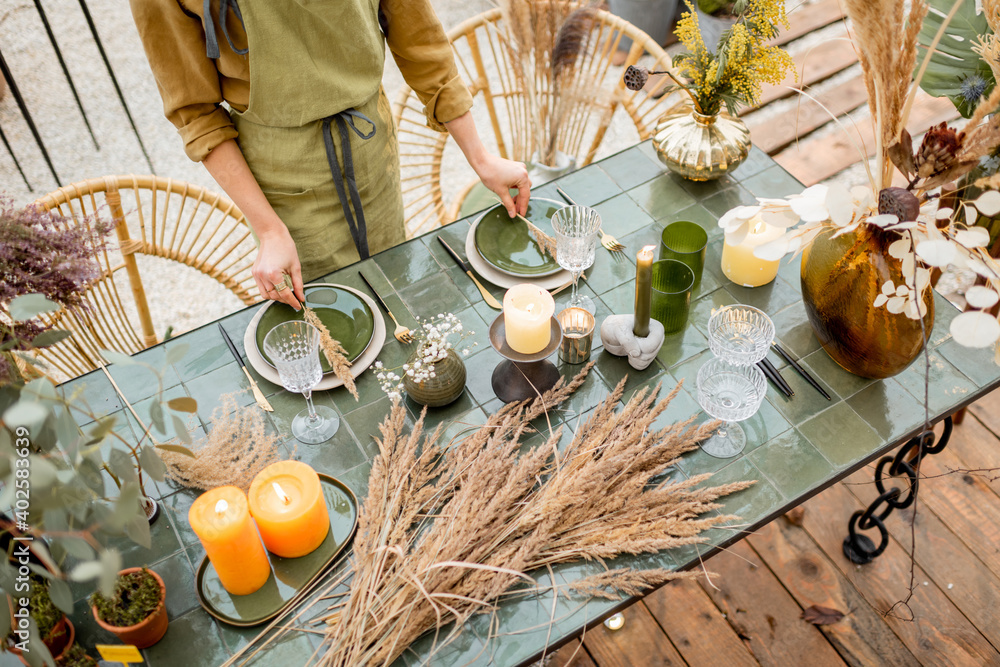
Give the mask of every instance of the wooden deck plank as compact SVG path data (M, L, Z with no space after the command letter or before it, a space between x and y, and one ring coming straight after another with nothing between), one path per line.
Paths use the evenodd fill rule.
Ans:
M847 614L840 622L818 627L837 650L843 660L854 667L865 667L875 664L896 667L913 667L919 664L910 651L844 575L822 552L804 529L779 519L746 538L749 543L802 608L818 605L843 611ZM822 510L812 508L814 500L806 504L806 513Z
M917 504L918 509L913 527L916 544L916 561L949 599L979 630L995 648L1000 648L1000 577L981 561L975 550L966 545L949 529L950 515L938 516L929 504L920 502L925 494L932 493L932 480L922 485ZM913 511L912 507L894 512L885 522L888 531L898 544L910 548ZM872 481L871 470L862 470L849 478L845 488L866 506L877 498L878 492ZM964 429L959 429L953 437L956 445L963 444Z
M752 667L759 664L716 606L698 583L690 580L678 580L670 583L645 598L643 602L686 662L693 667L716 666Z
M774 156L774 160L807 186L813 185L830 177L857 162L860 158L858 146L867 152L868 156L874 155L875 147L873 125L870 119L864 119L855 126L847 124L852 133L853 142L841 130L825 137L798 143ZM907 128L913 136L923 133L932 126L955 118L959 115L948 98L933 98L921 91L918 95L911 112Z
M914 615L912 621L891 614L885 617L886 622L923 665L939 665L943 667L976 666L1000 663L1000 654L961 613L922 569L916 567L917 582L929 584L917 586L909 603ZM846 560L842 552L846 520L854 512L864 507L843 485L835 485L811 501L804 516L803 526L828 557L877 610L884 612L906 595L911 560L897 544L892 545L872 563L858 567ZM843 520L831 520L835 516Z
M758 108L793 94L795 89L804 89L837 73L857 62L857 55L849 41L841 40L824 42L803 53L793 54L798 69L794 72L789 72L781 83L776 85L768 84L763 86L761 96L756 107L744 109L740 115L748 113L754 108Z
M711 558L709 568L719 575L710 582L703 579L698 581L736 632L748 642L750 650L756 660L765 667L809 664L813 667L835 666L845 664L837 652L817 627L800 619L801 609L794 599L746 542L740 542Z
M750 130L753 144L770 155L785 149L799 139L832 121L831 115L838 117L853 110L866 103L867 95L865 84L860 74L816 96L816 102L801 95L795 107L783 113L765 119L762 114L753 114L745 119Z
M771 45L782 46L809 33L842 19L845 15L839 0L823 0L810 4L802 3L798 5L788 13L789 28L781 30L778 37L770 42Z
M587 632L583 639L584 645L595 662L602 667L680 667L686 665L685 661L670 642L645 606L639 602L624 610L625 624L620 630L612 631L600 625Z
M549 664L560 667L597 667L592 659L583 646L580 640L573 640L552 654L549 660Z

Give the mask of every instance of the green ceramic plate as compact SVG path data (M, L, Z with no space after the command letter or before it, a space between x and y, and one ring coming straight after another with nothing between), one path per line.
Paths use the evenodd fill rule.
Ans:
M207 557L203 558L197 572L196 588L200 603L210 615L227 624L245 627L259 625L277 616L291 603L299 591L306 587L322 575L344 549L353 536L357 525L358 511L357 501L350 489L334 478L320 473L319 476L329 511L331 529L323 543L314 552L299 558L284 558L268 553L272 568L272 572L263 587L249 596L232 595L225 590Z
M374 315L366 302L355 293L337 285L314 285L305 287L306 304L313 309L335 340L339 341L346 351L348 360L352 362L366 350L374 335ZM273 363L265 351L263 341L268 332L280 323L293 320L302 320L304 316L302 311L297 312L288 305L278 302L271 302L264 310L258 322L255 337L257 348L264 361L274 368ZM324 355L319 354L324 374L332 370Z
M498 204L484 213L475 230L475 245L483 259L498 270L511 275L540 277L552 275L562 270L557 261L542 252L523 221L517 219L511 220L503 207ZM530 201L526 217L547 234L552 235L551 216L564 205L552 200L533 197Z

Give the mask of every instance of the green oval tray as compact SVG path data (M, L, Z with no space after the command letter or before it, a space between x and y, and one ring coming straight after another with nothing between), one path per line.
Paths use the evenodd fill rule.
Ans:
M552 275L562 270L557 261L542 251L522 220L510 219L505 209L499 204L484 213L477 223L475 231L475 247L484 260L498 270L509 275L540 277ZM526 218L547 234L554 236L550 216L565 205L553 200L541 198L532 198L529 203Z
M230 625L244 627L259 625L274 618L295 601L298 593L309 586L326 571L351 540L357 527L358 509L357 499L351 490L333 477L320 473L319 476L330 514L331 528L325 540L315 551L300 558L283 558L267 552L272 568L271 574L261 589L246 596L232 595L226 591L206 555L199 566L196 578L196 590L201 605L212 617Z
M305 303L313 310L332 336L344 347L348 361L352 362L365 352L374 336L374 314L366 302L357 294L343 286L319 283L305 286ZM271 301L263 310L257 324L254 334L258 351L265 362L274 367L273 363L264 348L264 339L269 331L282 322L304 319L304 310L297 311L282 302ZM332 368L324 355L320 354L321 365L324 374L331 372Z

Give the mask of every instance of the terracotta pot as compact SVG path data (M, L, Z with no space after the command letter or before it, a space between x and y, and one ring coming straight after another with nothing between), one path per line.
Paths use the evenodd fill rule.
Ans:
M903 313L893 314L885 306L875 307L873 303L887 279L898 285L904 282L901 261L888 255L887 246L898 237L893 233L862 226L853 232L832 239L833 231L822 232L803 253L801 268L801 290L806 313L816 336L828 354L845 370L865 378L882 379L901 373L923 350L923 334L920 320L912 319ZM924 329L929 337L934 322L934 300L928 288L923 295Z
M63 657L75 641L75 628L71 621L65 616L61 619L43 641L48 649L53 658L57 660ZM30 664L22 657L20 650L12 646L8 645L8 650L19 658L24 665Z
M156 644L166 633L168 625L168 619L165 604L166 589L162 578L152 570L146 569L157 581L161 590L161 598L157 609L149 616L139 623L128 627L113 626L105 622L100 618L97 608L92 605L92 613L97 623L104 629L113 634L124 644L130 644L142 649ZM126 568L118 572L118 577L134 572L139 572L144 568Z

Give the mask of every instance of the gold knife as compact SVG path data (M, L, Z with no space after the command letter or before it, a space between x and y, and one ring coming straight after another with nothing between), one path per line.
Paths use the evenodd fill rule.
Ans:
M471 266L456 253L446 242L443 238L439 236L438 240L456 263L470 278L479 290L485 302L491 307L498 310L502 310L502 305L478 280L472 273Z
M249 381L253 395L259 407L268 412L274 411L272 407L262 393L257 384L248 371L239 352L220 322L218 326L224 340Z

